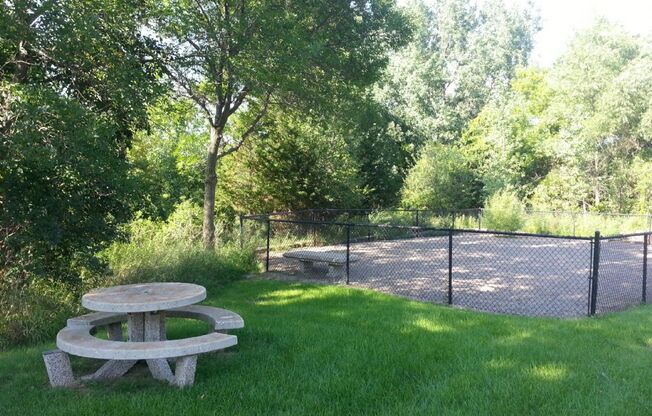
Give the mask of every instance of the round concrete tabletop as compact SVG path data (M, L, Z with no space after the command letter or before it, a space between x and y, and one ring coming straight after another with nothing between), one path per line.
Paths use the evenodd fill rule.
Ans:
M206 288L195 284L181 283L145 283L143 284L134 284L95 289L82 296L82 305L88 309L103 312L114 312L131 313L165 310L190 305L206 299Z

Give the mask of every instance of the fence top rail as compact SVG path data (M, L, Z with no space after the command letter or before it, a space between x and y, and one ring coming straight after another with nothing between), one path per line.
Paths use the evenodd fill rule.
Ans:
M458 234L463 233L497 235L521 237L530 237L560 239L587 241L593 241L594 237L569 236L516 232L489 230L459 229L430 227L395 225L385 224L352 223L340 222L309 221L297 220L274 219L263 216L247 217L249 219L279 223L299 224L303 225L324 226L332 226L369 228L392 229L399 229L415 231L429 231Z
M621 239L625 238L636 237L647 236L652 235L652 231L647 231L649 232L641 232L622 234L606 235L601 237L601 239L605 240L606 239Z
M245 218L264 216L270 216L287 215L303 213L328 212L335 212L348 213L355 212L368 213L391 212L415 212L426 213L430 212L435 213L452 214L470 212L483 212L485 208L473 208L446 210L444 209L430 209L426 208L422 209L412 208L315 208L313 209L287 210L283 211L275 211L263 214L250 214L241 216ZM648 218L652 219L652 213L639 213L641 214L627 213L599 212L577 211L549 211L543 210L525 209L525 214L560 214L578 216L593 216L616 217L630 217Z

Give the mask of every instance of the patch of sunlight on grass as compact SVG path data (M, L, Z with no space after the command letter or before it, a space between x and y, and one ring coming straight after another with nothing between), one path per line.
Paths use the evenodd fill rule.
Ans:
M531 331L523 330L500 338L500 343L506 345L516 345L532 337Z
M486 368L496 370L513 368L515 366L515 362L513 360L501 357L497 358L493 358L484 364Z
M448 325L443 324L440 322L433 321L432 319L421 318L417 318L411 323L416 327L420 329L426 330L426 331L435 333L442 332L449 332L453 329Z
M257 299L256 304L263 305L285 305L300 301L302 301L326 298L331 295L331 291L318 290L314 290L303 288L295 289L278 290L265 294Z
M650 339L649 337L646 341L646 346L651 347L652 347L652 336Z
M541 380L552 381L558 381L562 379L567 377L568 373L567 369L557 364L546 364L535 366L528 370L529 374L534 377Z

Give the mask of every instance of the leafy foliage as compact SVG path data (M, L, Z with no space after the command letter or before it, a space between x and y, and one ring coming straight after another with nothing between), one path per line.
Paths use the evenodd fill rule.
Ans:
M426 208L438 210L447 210L474 207L477 203L477 188L474 175L462 153L455 146L430 143L424 147L420 157L406 178L402 194L401 202L404 206L414 208Z
M517 231L521 230L524 224L524 208L522 203L516 194L512 191L506 190L502 190L489 197L485 204L485 208L483 212L483 221L486 228L492 230L513 231Z
M329 126L321 119L274 108L262 124L253 141L249 142L238 155L224 162L220 171L224 179L224 185L218 192L218 201L240 213L263 212L286 209L305 209L317 206L358 206L361 191L357 185L357 166L351 157L346 139L336 129Z
M214 218L218 160L237 151L256 130L272 105L303 104L326 111L332 107L332 101L346 98L349 93L371 85L385 66L387 53L405 42L411 30L406 20L390 0L355 2L340 0L328 2L300 1L296 2L252 1L244 0L211 2L202 0L196 2L178 1L149 1L147 25L143 33L156 47L156 61L180 94L194 101L202 111L210 128L205 173L203 241L207 249L214 245ZM236 136L230 118L239 113L239 122L244 126Z
M521 197L527 197L530 204L539 209L586 210L627 212L648 212L650 186L643 173L650 170L650 132L648 124L652 104L649 99L652 89L650 43L629 34L621 28L599 20L592 28L578 35L567 53L547 72L531 69L521 71L512 83L509 93L485 107L464 134L465 149L481 174L486 195L510 187L516 189Z
M130 163L130 174L137 183L137 197L133 199L133 211L139 211L142 216L153 219L166 219L174 210L176 205L185 200L199 203L202 198L202 175L205 153L205 142L209 134L207 126L192 102L188 100L174 100L169 97L164 97L148 109L149 129L135 131L132 145L128 150L128 159Z
M477 115L485 103L506 89L518 65L525 64L532 46L532 38L537 29L537 21L524 10L510 9L500 1L487 2L482 6L463 0L436 0L429 6L421 2L411 3L410 11L417 28L416 36L409 46L391 56L383 81L377 89L378 100L390 111L409 125L424 139L451 142L458 140L467 123Z

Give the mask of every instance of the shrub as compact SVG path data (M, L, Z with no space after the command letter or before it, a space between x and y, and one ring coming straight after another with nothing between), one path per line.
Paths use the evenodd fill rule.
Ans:
M396 225L402 225L411 226L415 225L415 213L411 211L395 211L387 210L385 211L381 210L379 211L375 211L369 214L369 223L373 224Z
M218 225L216 233L219 240L216 251L207 251L201 245L201 207L187 202L178 205L167 221L153 221L145 219L139 219L131 223L127 228L131 239L127 242L117 242L102 253L102 257L107 261L112 272L112 284L120 284L139 281L164 281L168 280L216 283L229 281L256 268L252 248L248 247L241 249L230 235L219 230L224 228Z
M465 208L476 206L479 189L477 179L467 160L463 154L457 147L429 142L423 149L418 160L409 172L405 180L401 195L401 206L415 208L427 208L437 210L447 210Z
M68 317L77 314L80 310L79 298L82 293L79 286L74 286L69 283L44 278L13 279L5 274L0 277L0 290L2 294L0 298L0 349L27 341L40 342L52 339Z
M506 231L517 231L523 228L524 222L523 216L524 212L523 204L514 192L508 190L504 191L500 191L488 198L486 202L483 217L483 222L486 228L495 230Z

